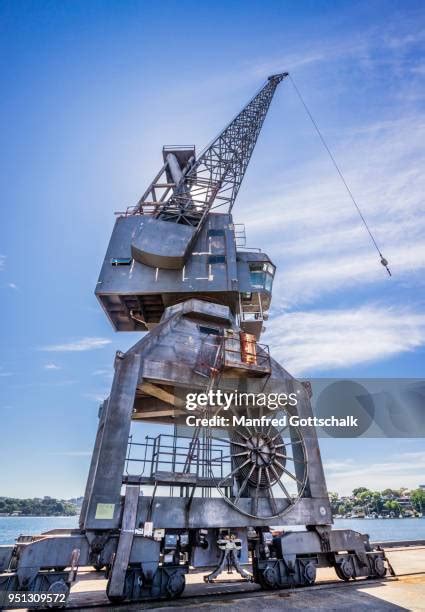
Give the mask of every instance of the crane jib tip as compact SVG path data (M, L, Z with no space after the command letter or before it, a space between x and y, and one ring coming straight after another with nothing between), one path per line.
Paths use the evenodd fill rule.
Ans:
M283 73L279 73L271 75L268 77L268 81L276 81L280 82L281 81L285 78L289 76L289 72L281 72Z

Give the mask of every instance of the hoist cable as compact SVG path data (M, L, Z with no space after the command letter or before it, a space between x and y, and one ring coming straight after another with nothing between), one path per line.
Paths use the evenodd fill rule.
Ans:
M293 86L295 91L305 110L332 162L338 174L364 225L370 237L372 242L380 257L380 262L386 269L391 277L391 273L388 262L382 254L379 247L355 198L344 176L320 130L305 101L294 81L290 73L289 78Z

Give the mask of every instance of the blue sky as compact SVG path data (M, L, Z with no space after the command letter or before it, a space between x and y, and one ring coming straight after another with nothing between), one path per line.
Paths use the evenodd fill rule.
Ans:
M0 495L54 495L67 497L82 494L97 423L97 403L108 393L115 350L127 350L139 336L114 333L92 294L117 211L135 203L160 165L162 144L196 144L199 150L226 124L272 71L290 70L335 154L392 268L392 280L387 277L289 82L280 84L234 210L235 221L246 223L249 245L265 248L278 266L272 312L265 338L283 365L297 376L423 377L425 348L424 279L425 258L423 201L425 149L425 5L421 2L370 1L166 2L117 1L30 2L2 1L0 9L1 114L1 164L0 287L1 304L0 333ZM424 478L425 458L424 440L322 441L322 452L330 489L346 492L358 484L373 486L415 486Z

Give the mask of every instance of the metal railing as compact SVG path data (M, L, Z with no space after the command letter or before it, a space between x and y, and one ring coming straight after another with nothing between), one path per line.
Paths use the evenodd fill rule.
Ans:
M234 230L235 242L237 249L240 249L246 247L246 233L245 224L239 223L235 223L234 226Z
M238 365L251 366L254 370L256 367L270 371L271 367L270 349L268 345L256 342L254 344L254 349L250 350L245 347L242 349L240 338L234 336L230 337L224 337L222 343L221 352L222 356L221 361L225 366L237 367Z
M133 442L133 436L129 437L127 452L125 472L128 476L148 477L154 480L157 472L169 472L175 474L187 473L205 479L209 478L213 470L215 477L224 477L224 467L228 462L224 458L228 448L226 444L208 439L204 436L197 439L195 453L187 471L187 458L190 447L193 442L192 437L185 437L172 434L160 434L156 436L146 436L144 442ZM215 486L212 482L211 486Z
M241 323L248 321L264 321L264 313L262 303L261 294L260 292L256 292L252 294L251 302L244 302L240 293L239 296L239 314ZM255 297L255 302L253 301Z

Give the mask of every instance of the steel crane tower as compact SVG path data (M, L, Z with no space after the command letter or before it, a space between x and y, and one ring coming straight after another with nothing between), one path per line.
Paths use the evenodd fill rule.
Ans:
M185 586L185 575L191 568L210 567L206 581L213 581L226 564L234 566L244 580L254 580L266 589L313 584L317 567L334 566L340 579L385 575L384 552L372 549L367 536L350 530L334 530L315 427L287 425L290 416L312 417L309 388L297 380L271 357L267 346L259 342L271 301L275 266L264 251L246 247L244 229L233 222L232 209L277 86L288 74L271 75L262 88L198 157L194 146L164 146L162 167L137 204L118 215L96 287L96 295L115 330L147 332L125 353L117 352L112 390L100 408L99 423L78 528L19 538L17 545L0 547L0 591L67 592L78 564L105 568L108 577L107 596L113 601L180 596ZM290 396L295 400L273 411L258 401L260 396ZM142 443L135 440L131 426L137 423L155 425L155 435L148 434ZM305 525L306 531L273 535L269 525ZM225 411L210 400L217 391L232 398ZM239 403L242 396L253 401Z

